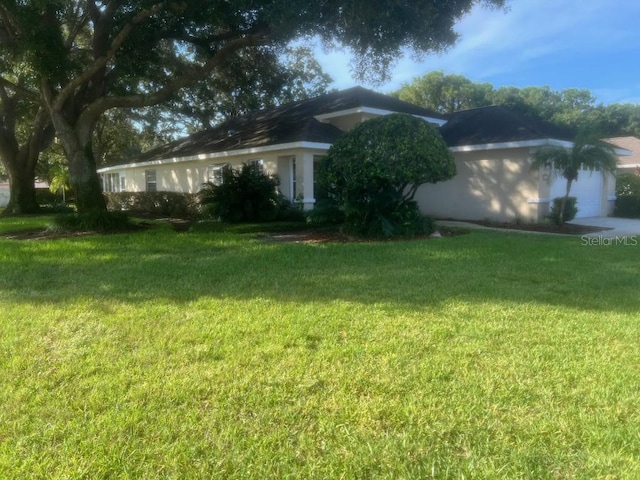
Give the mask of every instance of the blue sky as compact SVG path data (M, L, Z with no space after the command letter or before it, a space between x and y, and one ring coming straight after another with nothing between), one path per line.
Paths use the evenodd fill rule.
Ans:
M508 11L476 7L458 23L456 29L461 36L457 44L445 53L427 56L417 61L408 56L398 62L393 71L391 81L380 85L362 85L383 92L392 91L415 78L434 70L441 70L448 74L461 74L476 82L487 82L496 86L548 86L556 91L571 88L584 88L590 90L600 103L640 103L640 0L510 0ZM334 79L333 88L343 89L358 84L350 75L348 54L318 52L318 59L323 67Z

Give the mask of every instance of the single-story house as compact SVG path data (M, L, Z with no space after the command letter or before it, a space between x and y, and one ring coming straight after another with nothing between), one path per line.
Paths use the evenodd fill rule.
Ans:
M623 136L621 137L614 137L605 139L606 142L620 149L626 150L630 152L630 155L623 155L619 156L617 173L623 173L640 174L640 139L634 136Z
M7 206L10 198L10 188L9 183L5 182L0 182L0 208L3 208Z
M418 116L438 128L454 155L458 173L453 179L437 184L422 185L415 196L423 213L440 218L539 221L548 213L551 199L564 193L565 181L546 170L531 170L532 153L538 148L547 145L572 146L572 133L541 120L522 116L501 107L491 106L444 115L359 87L354 87L232 119L212 129L201 131L144 153L132 163L99 169L105 191L172 191L196 193L206 181L219 182L222 169L228 165L254 164L268 174L279 175L281 193L291 200L302 203L305 209L313 208L315 174L318 163L338 137L359 123L371 118L396 112ZM580 172L571 193L578 198L579 216L607 215L612 211L615 194L615 177L607 172Z

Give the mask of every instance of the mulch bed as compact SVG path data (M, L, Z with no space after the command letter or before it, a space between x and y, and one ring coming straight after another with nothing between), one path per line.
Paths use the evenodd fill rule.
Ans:
M608 230L612 228L608 228L571 224L566 223L561 225L550 223L535 224L525 223L494 222L490 221L469 221L466 223L471 223L488 227L495 228L517 230L535 232L560 234L575 235L580 235Z
M367 243L385 241L404 241L421 240L433 238L451 237L468 233L468 231L463 229L458 229L440 228L437 234L429 235L422 235L407 237L401 237L386 239L376 239L357 237L347 235L337 230L309 230L287 233L288 232L260 236L259 238L265 242L272 243L303 243L307 244L322 243Z
M421 240L433 238L451 237L468 233L468 229L440 227L437 234L386 239L368 239L350 236L337 229L306 230L293 232L282 232L263 235L259 237L262 241L276 243L305 243L309 244L328 243L365 243L377 241L404 241ZM577 235L597 232L610 229L605 228L570 224L559 225L551 224L536 224L481 221L469 221L465 222L493 228L517 230L535 232ZM79 237L99 234L91 231L69 232L55 232L39 229L32 229L7 233L3 238L17 240L48 240ZM191 221L177 219L162 219L171 223L174 229L179 232L188 230ZM144 230L153 226L149 223L143 222L132 230Z

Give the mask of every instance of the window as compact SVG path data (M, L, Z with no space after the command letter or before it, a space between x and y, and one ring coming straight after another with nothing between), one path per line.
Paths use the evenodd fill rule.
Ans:
M119 173L108 173L103 175L103 190L106 192L118 192L122 191L122 185L124 182L124 177L120 178Z
M261 159L253 159L248 161L248 165L254 168L260 173L264 173L264 161Z
M146 190L148 192L156 192L157 190L156 175L156 170L145 170L145 174Z
M218 164L216 165L210 165L207 169L206 177L206 181L211 183L216 186L222 185L223 181L223 172L225 168L228 168L228 164Z

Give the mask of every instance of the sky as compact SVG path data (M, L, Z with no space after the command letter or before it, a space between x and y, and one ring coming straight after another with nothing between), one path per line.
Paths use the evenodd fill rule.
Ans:
M508 0L507 11L477 6L457 24L456 29L460 36L458 43L443 54L432 54L419 60L406 56L397 63L388 82L377 85L360 83L353 79L349 70L349 55L341 52L317 52L317 57L324 70L335 79L330 88L345 89L358 84L385 93L393 91L416 78L435 70L441 70L448 74L460 74L475 82L488 82L497 88L501 86L546 86L558 91L570 88L589 89L599 103L640 103L640 0Z

